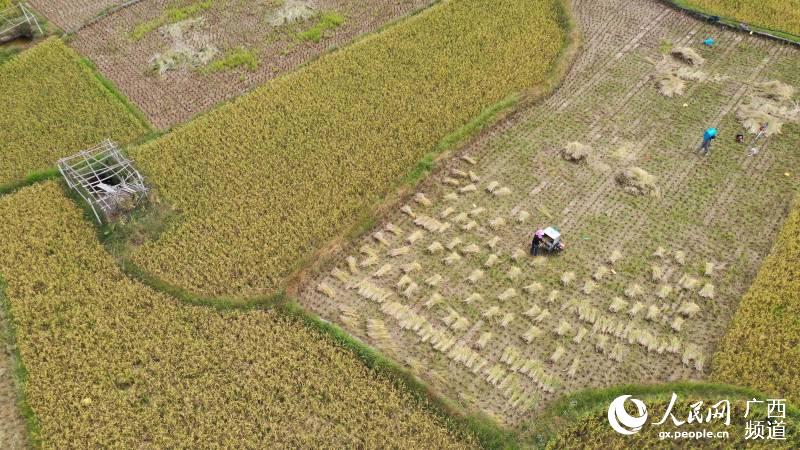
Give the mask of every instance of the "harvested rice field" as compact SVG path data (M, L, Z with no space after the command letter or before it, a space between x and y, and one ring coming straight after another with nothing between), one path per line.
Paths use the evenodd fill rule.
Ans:
M127 2L123 0L32 0L29 2L32 7L63 30L69 32L75 31L85 24L96 18L106 11L119 6Z
M143 0L80 30L71 45L97 62L99 69L145 112L155 127L163 129L185 122L195 115L301 66L329 50L338 47L428 6L432 0L263 0L254 2L241 0L195 0L176 2L172 0Z
M714 353L741 298L771 246L797 192L800 161L796 148L800 133L793 86L800 85L797 49L708 26L654 2L574 1L574 9L585 38L584 49L560 89L546 101L519 113L472 143L360 239L345 248L300 287L300 303L399 360L437 390L469 410L480 410L510 427L523 424L561 395L589 387L706 379ZM564 236L566 248L561 254L530 257L531 230L556 225ZM757 144L758 153L735 141L736 133L751 135L752 121L769 121L772 134ZM708 157L696 154L704 129L715 125L721 133ZM673 74L683 86L679 94L664 95L659 81L664 74ZM719 43L711 49L700 45L706 35L714 35Z

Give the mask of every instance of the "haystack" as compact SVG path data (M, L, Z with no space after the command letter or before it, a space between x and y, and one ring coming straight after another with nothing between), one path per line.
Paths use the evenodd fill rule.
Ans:
M708 76L705 72L687 67L680 67L673 73L682 80L688 81L699 82L703 82L707 80Z
M268 23L274 27L301 22L313 17L317 14L316 10L311 6L309 1L297 0L289 0L285 2L274 12L267 18Z
M752 97L747 103L743 103L737 111L737 118L741 121L743 126L751 133L755 134L763 124L767 124L766 136L770 136L780 134L784 123L791 122L800 122L800 110L797 106L791 107L784 105L779 105L772 101L765 99L756 97Z
M617 179L618 183L623 187L626 192L635 195L647 195L654 196L658 194L658 190L656 184L656 177L639 167L631 166L618 174Z
M704 64L705 59L701 56L693 49L689 47L678 47L671 50L671 55L676 59L686 64L693 66L698 66Z
M771 136L780 133L784 123L800 122L800 107L792 99L795 94L795 87L776 80L760 83L754 85L754 92L747 101L741 104L737 110L737 117L748 131L752 133L758 133L762 125L767 124L766 136Z
M760 96L772 100L779 102L785 102L789 101L794 97L796 90L794 87L777 80L764 82L756 84L756 89Z
M685 82L672 72L664 72L656 75L656 82L659 93L667 97L679 96L684 94L686 85Z
M568 161L577 163L585 160L590 154L592 150L590 146L577 142L569 142L561 151L561 155L563 159Z

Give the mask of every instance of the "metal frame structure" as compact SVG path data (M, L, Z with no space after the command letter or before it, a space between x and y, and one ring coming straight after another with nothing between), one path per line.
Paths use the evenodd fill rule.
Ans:
M26 24L30 26L31 31L38 30L39 34L43 35L44 33L39 23L34 14L30 11L29 7L22 3L18 3L17 5L9 7L0 11L0 38L13 30Z
M100 212L108 220L118 213L129 209L134 206L145 197L148 190L140 173L135 169L131 160L124 156L117 144L107 139L96 146L82 151L72 156L60 159L58 163L58 168L70 188L75 190L91 207L98 221L102 223Z

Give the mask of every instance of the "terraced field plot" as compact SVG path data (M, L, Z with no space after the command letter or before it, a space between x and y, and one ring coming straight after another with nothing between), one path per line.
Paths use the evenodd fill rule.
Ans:
M41 43L0 65L0 102L3 106L0 122L2 145L0 152L0 186L19 180L30 172L52 168L58 159L95 144L105 138L111 138L123 143L130 142L148 131L147 126L127 108L113 93L97 80L90 69L79 61L79 57L59 40L51 39Z
M105 11L122 4L125 3L125 0L31 0L29 3L33 6L36 11L42 14L50 21L56 24L58 27L67 32L73 31Z
M680 0L676 3L710 13L730 17L744 22L774 30L785 31L800 37L800 0Z
M258 448L274 445L297 447L374 447L378 446L464 448L475 446L468 438L459 441L442 420L423 407L409 393L368 369L356 356L300 322L273 311L221 311L189 306L125 277L97 240L96 231L56 182L45 182L0 198L0 271L7 285L5 294L16 327L19 350L29 374L23 391L42 428L37 437L46 448L73 447L76 443L88 447L142 447L171 448L188 446Z
M491 3L475 0L443 2L410 19L278 79L153 141L129 150L147 178L159 188L160 194L180 212L176 219L160 237L132 250L132 260L146 271L167 282L206 296L252 297L277 292L296 269L317 250L356 223L356 217L390 191L447 135L459 129L491 106L543 83L549 77L565 41L562 10L554 0L504 0Z
M202 1L145 0L120 11L79 32L72 43L79 51L96 61L101 71L112 80L142 109L157 128L167 128L186 121L193 116L282 74L289 72L331 48L344 45L360 35L374 31L384 25L429 5L432 0L298 0L276 1L212 0ZM233 55L247 55L247 64Z
M758 275L745 296L714 359L712 378L721 382L744 384L777 395L784 395L792 402L799 402L800 375L795 369L800 363L800 354L794 351L800 330L798 323L800 299L800 203L798 203L788 218L774 247L773 251L760 268ZM772 373L769 377L762 376L763 373Z
M781 132L760 143L758 155L748 157L749 147L734 142L754 104L771 103L765 91L773 80L800 86L797 49L710 27L655 2L574 1L587 43L562 88L544 103L521 113L464 150L464 158L452 162L413 197L300 289L301 303L406 364L439 391L470 409L479 409L512 426L522 423L559 395L587 387L705 378L714 352L741 297L771 245L797 189L800 158L795 149L800 133L791 99L780 100L788 115ZM559 256L532 258L527 254L533 229L553 224L561 228L568 248ZM621 172L638 167L655 177L652 195L636 196L619 185ZM722 131L709 158L695 154L704 128L714 126ZM693 67L667 54L686 45L695 48L706 63ZM585 161L566 161L561 150L575 140L591 147ZM658 91L665 74L680 74L680 93L668 98ZM715 48L699 48L704 37L717 37ZM772 117L772 131L782 121Z

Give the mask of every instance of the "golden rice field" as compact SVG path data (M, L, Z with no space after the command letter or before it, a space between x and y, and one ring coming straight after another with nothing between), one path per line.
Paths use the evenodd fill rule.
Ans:
M412 18L306 66L136 149L130 152L163 196L180 211L180 218L160 238L135 250L132 259L147 271L168 282L205 295L250 296L275 291L302 260L356 221L355 216L386 194L426 154L432 151L440 140L478 115L482 110L514 94L545 82L565 42L564 14L559 0L460 0L441 3Z
M94 229L56 182L44 182L0 198L0 272L6 283L5 298L14 321L19 352L29 374L23 391L41 426L38 437L46 448L86 447L153 448L215 447L266 448L275 445L296 448L332 447L462 448L475 446L469 437L456 437L445 424L393 383L371 372L353 354L337 346L317 332L274 311L221 312L206 308L188 306L125 277L98 242Z
M686 6L700 9L707 12L736 19L750 24L772 29L778 31L784 31L800 37L800 0L686 0L677 2Z
M121 142L128 142L148 132L147 126L128 109L122 101L96 78L91 69L79 61L79 56L60 40L52 38L33 47L0 66L0 104L2 108L0 119L2 154L0 161L0 186L19 180L34 171L52 168L58 159L95 144L108 137Z
M800 203L791 213L774 245L771 255L766 259L748 292L743 298L718 352L715 356L712 378L723 382L747 385L771 394L786 395L792 402L800 402L800 374L797 369L800 365L800 353L797 346L800 341Z

